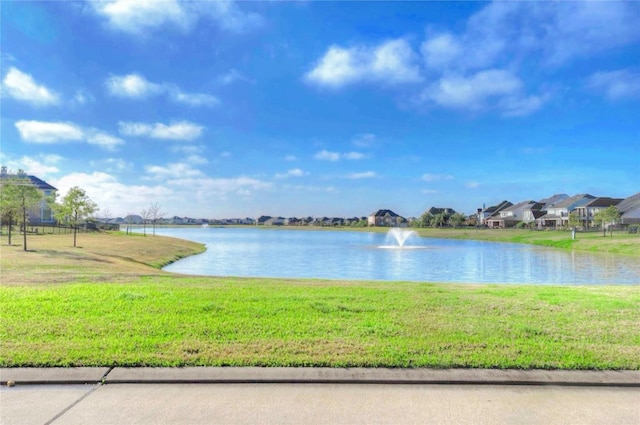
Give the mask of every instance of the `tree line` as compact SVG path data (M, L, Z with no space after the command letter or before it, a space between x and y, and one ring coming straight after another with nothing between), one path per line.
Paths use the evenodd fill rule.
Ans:
M7 225L8 231L8 244L12 245L12 228L14 224L19 226L22 232L23 242L23 250L27 252L27 226L30 222L30 213L44 206L51 209L53 217L58 224L69 226L73 229L73 246L77 248L77 237L78 229L95 213L100 210L97 204L86 194L85 190L77 186L72 187L65 196L61 197L56 193L50 196L45 196L44 192L38 188L31 179L23 175L12 175L0 179L0 214L1 222ZM151 223L154 237L157 222L161 219L163 214L158 203L152 203L149 208L141 211L144 225L142 233L146 236L146 224ZM102 214L106 217L110 216L110 211L107 207Z
M45 205L52 210L53 217L59 222L73 227L73 246L77 247L77 230L87 217L98 211L98 206L89 198L84 190L76 186L70 189L66 195L59 199L57 193L51 196L46 196L28 177L16 176L9 176L0 180L0 214L2 221L8 225L8 244L12 244L12 227L15 222L22 229L23 239L23 250L27 251L27 226L31 220L28 213Z

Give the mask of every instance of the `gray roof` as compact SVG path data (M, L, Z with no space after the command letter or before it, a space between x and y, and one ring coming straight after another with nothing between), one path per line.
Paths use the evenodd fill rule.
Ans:
M387 216L396 217L400 217L399 215L392 211L387 209L381 209L371 214L370 216L382 217Z
M615 206L619 204L623 199L621 198L599 197L593 200L585 205L583 206L588 207L604 207Z
M20 174L2 174L1 179L10 178L26 178L30 180L37 188L44 191L45 190L57 191L57 189L51 185L37 177L32 175Z
M572 210L576 208L584 205L597 197L587 194L578 194L565 199L553 205L548 206L547 208L565 208L568 210Z
M555 194L550 197L543 199L539 201L544 206L551 206L564 200L570 197L566 194Z
M640 192L626 198L616 205L617 208L620 213L623 214L628 211L636 210L636 209L640 208Z

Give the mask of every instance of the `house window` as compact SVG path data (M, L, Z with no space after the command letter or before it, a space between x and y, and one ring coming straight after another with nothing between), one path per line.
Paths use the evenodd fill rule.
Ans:
M43 208L42 213L42 221L44 222L48 222L52 221L52 213L51 209L47 208Z

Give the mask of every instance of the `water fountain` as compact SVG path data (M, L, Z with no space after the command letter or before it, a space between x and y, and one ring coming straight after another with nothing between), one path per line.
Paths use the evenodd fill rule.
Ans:
M399 228L391 228L387 233L387 241L394 242L392 245L388 244L379 247L381 248L392 249L414 248L417 246L405 246L406 241L410 238L418 235L415 231L407 229Z

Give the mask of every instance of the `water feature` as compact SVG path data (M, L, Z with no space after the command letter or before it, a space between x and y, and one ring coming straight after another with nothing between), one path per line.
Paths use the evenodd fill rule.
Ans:
M580 284L640 284L640 262L636 257L578 252L527 245L476 241L423 238L414 234L402 234L399 242L392 234L367 232L295 230L258 227L234 228L160 228L155 233L204 243L208 247L205 253L187 258L167 266L165 270L177 273L222 276L297 278L431 282L545 284L573 285ZM396 249L379 249L391 245Z
M393 244L386 243L385 245L382 245L378 248L387 249L394 249L417 248L421 247L417 245L405 245L408 239L414 237L418 236L416 232L412 230L400 228L391 228L387 233L386 242L393 242Z

